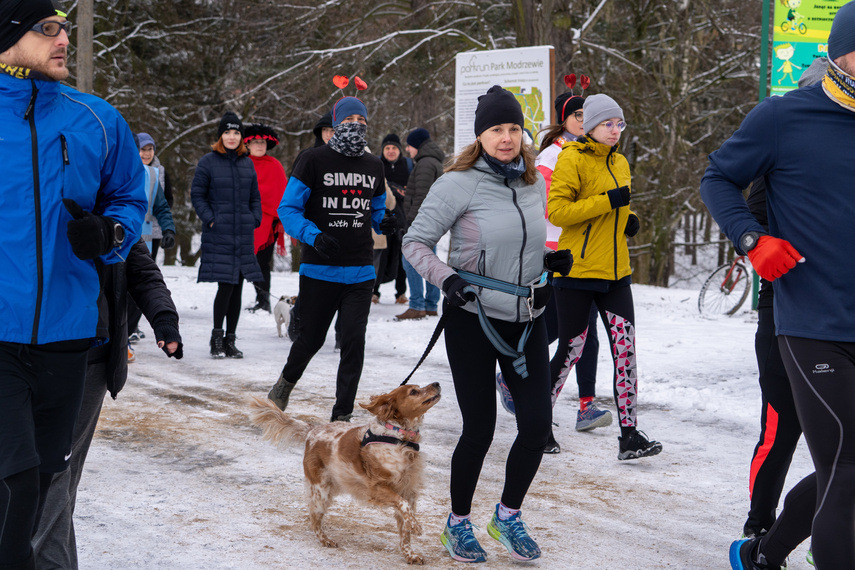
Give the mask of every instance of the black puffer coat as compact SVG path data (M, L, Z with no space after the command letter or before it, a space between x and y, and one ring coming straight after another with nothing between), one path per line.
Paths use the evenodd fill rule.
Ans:
M215 282L237 284L241 273L248 281L263 281L263 277L254 252L253 231L261 223L262 211L256 173L251 159L247 155L239 157L233 150L223 154L212 151L201 158L197 166L191 188L192 203L202 223L201 263L198 278L198 282Z

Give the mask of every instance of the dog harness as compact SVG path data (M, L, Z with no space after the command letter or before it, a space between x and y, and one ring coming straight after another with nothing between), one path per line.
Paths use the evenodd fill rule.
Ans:
M394 437L374 434L369 428L366 432L361 441L360 446L363 447L369 444L374 443L402 444L411 448L418 452L420 448L419 444L417 443ZM418 435L418 431L411 431L400 428L389 423L386 423L385 427L403 433L401 434L413 436Z

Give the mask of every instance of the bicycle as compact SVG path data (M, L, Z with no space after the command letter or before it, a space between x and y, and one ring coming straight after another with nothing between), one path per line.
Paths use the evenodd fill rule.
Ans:
M793 32L798 30L800 34L804 35L807 31L807 27L804 22L804 18L801 14L795 13L795 16L793 20L787 20L781 23L781 28L783 32Z
M747 264L745 256L738 256L730 263L723 264L713 271L701 288L698 303L699 313L704 316L723 315L731 316L739 310L749 296L752 282L750 264Z

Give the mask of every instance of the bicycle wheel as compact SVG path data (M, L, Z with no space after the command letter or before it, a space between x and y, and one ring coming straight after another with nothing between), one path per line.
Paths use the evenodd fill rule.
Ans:
M792 28L792 24L788 21L783 21L781 25L781 30L784 32L789 32Z
M805 24L804 23L800 23L798 26L798 28L799 32L803 35L806 34L807 28Z
M736 313L748 297L751 286L750 274L743 263L727 264L722 265L715 270L706 281L701 289L698 301L699 313L706 316L725 315L731 316Z

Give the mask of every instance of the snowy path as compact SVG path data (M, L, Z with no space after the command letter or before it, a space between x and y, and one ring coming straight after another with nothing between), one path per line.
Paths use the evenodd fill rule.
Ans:
M403 568L391 512L376 511L340 496L327 518L329 535L341 545L336 549L322 548L307 526L300 449L278 450L263 440L247 420L245 397L266 394L284 364L291 342L278 338L272 316L243 313L237 332L245 360L212 361L207 354L215 284L195 284L196 268L164 267L164 273L180 313L186 355L182 362L164 358L147 326L127 386L116 401L107 400L80 487L76 521L81 567L127 569L327 568ZM633 462L617 462L617 425L587 433L575 433L576 386L567 386L556 408L556 437L563 448L560 455L546 456L524 506L524 516L543 550L543 558L527 566L569 569L628 568L644 569L727 568L727 547L741 531L747 509L748 464L759 426L759 393L753 349L754 322L748 312L726 320L704 320L697 315L695 291L635 286L640 382L639 427L665 446L661 456ZM429 413L422 431L427 483L418 509L425 533L414 545L433 567L463 567L449 558L437 540L448 511L448 465L461 425L441 340L412 382L419 384L440 381L444 399ZM373 306L366 345L366 364L357 402L393 388L406 376L423 350L437 320L398 323L390 320L402 307L390 304L393 288L385 284L382 304ZM486 535L486 525L501 491L505 457L515 430L513 418L500 410L494 443L486 461L474 502L473 519L482 529L478 536L490 556L484 568L515 568L504 548ZM328 418L338 358L330 336L292 395L290 413ZM600 355L599 403L613 411L607 344L603 342ZM786 488L813 469L803 443L797 452ZM279 294L297 294L297 275L275 272L272 290ZM805 569L804 544L790 560L790 569ZM254 292L248 283L244 289L244 306L253 300Z

